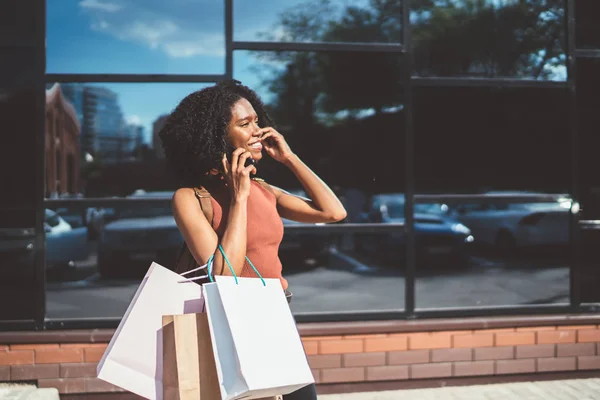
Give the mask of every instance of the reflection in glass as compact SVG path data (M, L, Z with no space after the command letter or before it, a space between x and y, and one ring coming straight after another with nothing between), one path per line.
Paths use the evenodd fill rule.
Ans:
M562 88L553 89L532 87L503 89L481 88L440 87L436 88L417 88L415 92L415 141L416 185L418 194L452 194L453 197L430 198L427 202L417 196L415 207L415 230L417 234L417 308L458 307L566 303L569 297L569 267L571 263L571 212L576 212L578 205L570 195L571 167L570 139L567 116L567 91ZM441 242L443 225L463 234L465 239L460 257L454 257L455 249L447 234ZM438 238L436 242L430 243L419 239L420 235L433 237L434 231ZM546 199L532 199L543 194L551 196Z
M375 1L371 0L327 1L307 0L254 2L246 0L235 0L234 5L234 39L238 41L281 41L304 42L349 42L372 43L399 43L401 39L401 16L402 4L401 0L393 0Z
M585 0L575 0L575 24L576 30L575 34L576 46L578 48L593 49L600 49L600 5L598 2Z
M47 73L159 73L206 74L223 73L225 48L224 31L224 2L209 2L178 0L167 2L160 0L125 0L116 2L47 0Z
M566 60L564 2L540 0L521 2L504 0L498 1L488 0L473 2L443 0L432 2L413 2L411 18L413 33L416 76L497 78L503 77L562 81L566 80Z

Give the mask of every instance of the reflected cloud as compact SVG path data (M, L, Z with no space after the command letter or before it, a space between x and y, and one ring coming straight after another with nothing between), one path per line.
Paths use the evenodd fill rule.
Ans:
M107 2L103 2L96 0L84 0L79 3L80 7L87 9L91 9L100 10L107 12L115 12L121 10L122 7L118 4Z

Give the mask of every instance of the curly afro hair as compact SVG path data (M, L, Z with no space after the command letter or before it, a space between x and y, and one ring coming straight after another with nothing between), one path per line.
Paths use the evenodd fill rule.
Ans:
M220 169L223 155L227 150L228 146L225 140L226 132L232 116L232 108L236 102L242 98L246 99L253 107L262 126L275 126L267 112L263 103L254 91L235 80L228 80L192 93L185 97L177 106L167 119L159 134L167 161L184 186L194 186L199 185L210 186L214 179L211 174L206 174L213 168Z

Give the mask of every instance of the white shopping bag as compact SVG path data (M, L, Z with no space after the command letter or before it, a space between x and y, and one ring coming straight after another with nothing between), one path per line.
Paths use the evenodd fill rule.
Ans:
M254 399L290 393L314 382L298 331L279 279L240 278L225 276L215 276L216 282L202 285L221 391L222 400L245 399Z
M202 312L204 303L201 286L194 282L186 281L184 277L153 262L135 294L128 308L97 367L98 378L132 392L148 399L159 400L163 398L162 376L162 316Z

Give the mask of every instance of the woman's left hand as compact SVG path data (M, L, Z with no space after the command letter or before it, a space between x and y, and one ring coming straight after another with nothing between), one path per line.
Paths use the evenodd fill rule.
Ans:
M265 150L271 157L280 162L284 163L290 159L294 154L291 150L284 137L278 132L273 128L268 127L262 129L261 141Z

